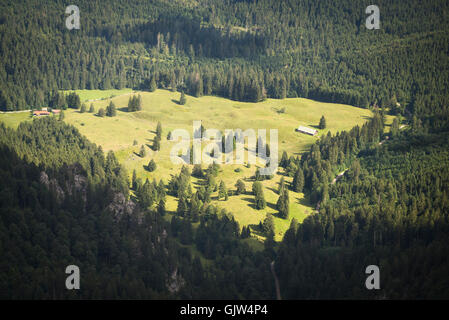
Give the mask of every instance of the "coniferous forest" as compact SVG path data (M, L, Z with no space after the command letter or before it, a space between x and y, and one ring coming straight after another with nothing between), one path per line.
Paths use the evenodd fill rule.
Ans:
M16 130L0 124L0 299L277 299L271 266L272 261L283 299L449 299L449 12L449 2L442 0L377 1L381 11L381 29L367 30L365 9L371 1L291 0L106 1L78 0L82 28L70 31L64 26L66 2L45 0L0 0L0 111L38 110L42 107L86 109L76 94L61 95L60 90L129 88L152 92L159 88L177 91L184 106L187 96L215 96L247 102L300 97L370 109L374 116L349 130L323 135L306 151L279 155L279 170L293 181L280 186L277 209L288 218L288 192L302 192L315 209L303 222L293 221L280 242L275 241L270 216L260 224L266 236L262 250L254 250L244 239L252 236L249 228L238 223L230 211L211 204L211 192L226 200L230 189L253 195L257 208L267 206L257 173L251 190L240 179L230 186L217 179L217 166L186 166L168 180L143 180L124 168L112 151L107 152L83 136L76 127L63 122L64 115L22 122ZM66 290L64 268L73 263L83 270L83 290ZM374 264L381 268L381 290L365 289L365 267ZM171 221L165 220L167 195L177 198L177 208ZM138 112L143 107L140 95L130 96L126 112ZM159 122L152 150L157 151L167 140ZM192 191L190 181L193 176L204 180L204 186ZM116 106L112 103L101 114L116 117ZM151 160L145 169L156 174L160 165ZM392 126L386 126L386 115L395 117ZM327 120L323 117L318 126L324 128ZM344 172L336 183L335 173Z

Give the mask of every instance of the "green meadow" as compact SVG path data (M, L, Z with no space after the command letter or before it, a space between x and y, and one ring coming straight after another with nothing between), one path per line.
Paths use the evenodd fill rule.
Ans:
M113 150L119 160L127 169L130 176L135 169L138 177L168 181L172 175L179 173L181 166L173 164L170 159L170 151L176 142L166 140L168 132L180 128L186 129L193 137L192 126L194 120L201 120L205 128L215 128L224 132L225 129L267 129L267 139L270 129L278 129L279 159L284 149L290 155L297 156L309 148L321 135L349 129L368 120L372 111L341 104L323 103L301 98L290 98L282 100L270 99L257 103L238 102L213 96L206 96L197 98L188 95L186 105L177 104L181 94L165 90L157 90L153 92L134 92L142 96L143 111L127 112L128 99L133 93L131 89L122 90L75 90L80 96L82 101L93 100L87 106L94 105L95 113L81 113L77 110L70 109L65 111L65 121L77 127L83 135L106 151ZM217 200L217 192L212 195L213 203L233 213L240 226L247 225L254 227L269 213L276 214L275 204L278 198L277 190L283 169L271 179L262 182L267 206L264 210L253 209L254 196L250 193L256 166L251 164L250 169L243 165L221 165L217 181L223 180L229 190L235 190L234 185L239 178L246 183L247 195L230 196L228 201ZM294 217L300 222L314 210L301 193L290 192L290 216L287 221L274 216L276 233L276 240L280 240ZM322 115L326 118L327 128L320 131L316 138L294 131L300 125L316 128ZM28 113L0 114L0 120L15 128L22 121L31 119L29 112ZM96 114L99 108L105 108L111 100L116 104L118 116L100 118ZM160 151L156 152L151 149L158 120L162 123L163 131ZM175 198L169 197L166 208L172 212L176 211L177 202ZM157 169L151 173L144 168L152 158L156 161ZM138 154L142 144L146 149L146 156L142 159ZM202 182L192 177L192 188L196 187ZM285 177L286 182L290 182L293 178ZM253 232L259 239L264 237Z
M87 102L91 100L99 100L113 97L121 95L126 94L132 93L133 90L129 88L125 88L121 89L100 90L94 89L96 90L63 90L64 93L67 94L71 92L75 91L80 97L81 102Z

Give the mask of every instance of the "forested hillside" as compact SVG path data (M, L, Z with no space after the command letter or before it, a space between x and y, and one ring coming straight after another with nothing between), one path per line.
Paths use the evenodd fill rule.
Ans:
M178 91L181 98L172 105L187 113L186 99L209 94L240 101L257 102L269 98L304 97L327 102L344 103L372 110L372 115L363 125L317 137L307 151L283 152L277 174L283 176L275 190L278 203L266 203L263 181L274 177L261 177L258 166L246 181L252 183L251 190L238 178L232 187L216 180L220 166L185 165L165 182L158 174L154 158L143 169L155 173L155 180L144 179L126 170L113 151L105 153L60 116L36 117L11 130L0 123L0 299L65 299L137 298L172 299L276 299L274 276L278 278L282 299L449 299L449 93L449 1L379 0L381 29L365 29L367 1L260 0L248 1L191 0L79 1L81 30L68 30L65 26L66 1L0 1L0 110L9 111L47 107L88 111L75 92L64 96L60 90L130 88L154 92L158 87ZM245 193L256 211L270 204L283 219L289 216L289 192L299 193L314 208L301 223L293 219L281 242L275 242L272 214L256 225L239 225L232 212L210 203L213 191L221 198ZM76 263L82 271L83 290L65 290L65 266ZM381 290L366 290L365 267L372 264L380 266ZM91 119L118 121L117 109L111 100L107 108L89 111ZM151 150L157 153L168 140L159 121L152 137ZM142 97L133 94L122 111L131 115L142 111ZM176 202L176 210L166 210L168 195ZM148 148L141 144L141 154L130 155L142 158ZM316 128L327 127L324 115ZM387 114L395 116L391 124L386 121ZM250 240L265 239L255 247ZM254 120L248 110L248 123Z
M194 238L190 220L166 222L159 210L149 211L141 209L142 196L137 200L128 199L128 178L112 152L105 157L101 149L82 138L76 129L53 119L39 119L30 124L21 124L17 131L0 126L0 290L1 299L106 299L129 298L139 299L174 298L272 298L273 294L271 276L267 267L270 260L261 253L255 253L239 241L240 228L230 215L210 206L201 215L201 224ZM68 291L65 286L65 267L71 264L78 265L83 274L83 291ZM216 261L207 271L198 257L192 256L191 251L181 247L175 236L184 244L189 244L195 239L201 252L207 257ZM218 290L216 283L223 283ZM162 194L166 188L162 184Z
M0 5L0 110L18 110L48 105L52 91L60 89L104 89L128 87L154 90L155 86L185 91L196 96L213 94L241 101L259 101L265 98L306 97L322 101L340 102L362 107L377 105L394 108L393 112L407 114L421 108L421 101L429 95L438 96L445 93L448 85L448 18L449 13L447 1L379 1L382 26L380 30L367 30L364 25L369 1L235 1L200 0L196 1L132 1L124 4L120 1L77 1L80 12L80 30L68 30L65 26L65 1L2 1Z

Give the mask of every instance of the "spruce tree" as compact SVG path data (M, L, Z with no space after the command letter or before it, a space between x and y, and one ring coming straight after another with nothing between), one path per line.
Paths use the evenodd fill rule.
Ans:
M184 91L181 91L181 94L179 102L180 105L185 105L186 103L186 97Z
M263 232L267 235L271 233L274 233L275 228L274 225L274 221L272 215L273 214L267 213L262 225L263 229Z
M246 193L246 187L244 183L240 178L235 185L236 189L236 193L237 195Z
M139 94L136 99L136 109L137 111L141 111L142 109L142 98L140 94Z
M283 151L279 165L279 166L283 168L287 168L288 164L288 156L286 151Z
M319 129L325 129L326 127L326 120L324 116L325 115L323 115L320 120L319 125Z
M157 123L156 134L159 139L161 139L162 131L162 127L160 122Z
M115 105L111 100L110 102L106 109L106 115L110 117L112 117L116 116L116 109Z
M178 215L184 217L187 212L188 208L187 203L184 197L185 196L181 196L178 201L177 212Z
M253 188L252 186L253 193L255 197L255 205L256 209L260 210L265 208L266 206L266 202L264 197L263 188L262 184L258 181L257 181L253 183Z
M162 216L164 216L166 213L165 203L165 199L161 199L158 204L157 208L157 212Z
M298 192L303 192L304 184L304 176L303 171L300 167L295 173L292 184L292 187L293 191Z
M150 82L149 89L150 92L154 92L157 88L157 85L155 80L155 76L154 74L151 78Z
M284 188L282 192L280 194L279 198L277 202L276 207L279 212L279 217L283 218L284 219L288 219L289 213L289 197L288 190Z
M284 190L285 188L285 180L283 176L282 176L279 184L278 192L279 196Z
M147 169L148 167L148 171L152 172L156 170L157 167L155 162L152 158L148 164Z
M218 200L222 198L224 198L224 200L227 200L227 191L225 183L222 181L221 180L219 187Z
M157 136L156 136L153 142L152 150L153 149L155 151L159 151L160 149L160 138Z
M390 128L390 134L392 138L396 136L398 134L399 130L399 118L397 117L396 116L393 120L392 124Z
M142 158L146 156L146 152L144 144L143 146L142 144L140 150L139 154L141 158L142 156Z

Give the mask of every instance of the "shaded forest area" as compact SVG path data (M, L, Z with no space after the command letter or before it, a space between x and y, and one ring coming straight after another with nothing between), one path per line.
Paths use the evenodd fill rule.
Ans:
M303 97L324 101L345 103L361 107L378 105L408 116L421 107L419 101L429 95L438 96L444 94L448 84L448 5L446 1L425 2L413 0L404 2L380 1L381 30L367 30L364 25L367 16L364 12L368 2L338 1L224 1L208 0L180 2L157 0L149 2L138 0L123 5L120 1L109 1L107 5L99 1L79 1L81 30L65 29L65 4L58 1L2 1L0 23L0 110L18 110L47 105L56 89L105 89L126 87L149 89L153 80L160 88L184 91L195 96L216 95L242 101L259 101L267 98Z

